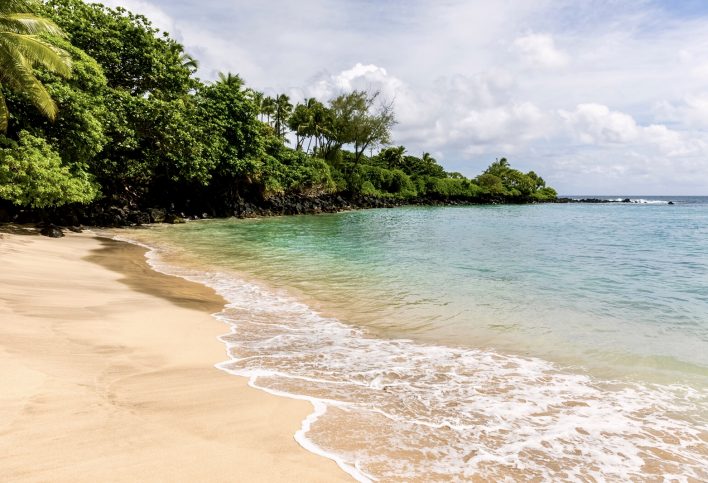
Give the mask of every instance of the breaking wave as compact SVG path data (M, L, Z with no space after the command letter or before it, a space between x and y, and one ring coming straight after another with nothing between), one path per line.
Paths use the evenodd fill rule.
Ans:
M229 302L216 317L228 324L232 332L221 337L230 358L216 367L249 379L251 386L279 395L312 401L315 409L294 437L308 450L335 460L343 469L360 481L415 479L427 481L482 479L622 480L656 478L681 481L708 480L708 396L704 390L678 385L656 385L600 380L584 374L570 372L542 359L509 355L491 351L422 344L408 340L375 338L365 331L335 319L322 317L301 302L228 273L206 272L162 263L157 250L149 247L148 261L156 270L210 286Z

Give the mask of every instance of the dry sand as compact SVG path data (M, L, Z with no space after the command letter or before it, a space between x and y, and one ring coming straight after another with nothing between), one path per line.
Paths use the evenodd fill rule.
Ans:
M226 358L224 345L215 338L228 330L208 314L219 310L223 301L206 287L155 272L146 265L141 248L95 237L90 234L71 234L62 239L50 239L19 231L0 233L0 481L337 481L350 479L331 461L303 450L292 437L311 408L309 403L272 396L248 387L245 379L229 375L212 366Z

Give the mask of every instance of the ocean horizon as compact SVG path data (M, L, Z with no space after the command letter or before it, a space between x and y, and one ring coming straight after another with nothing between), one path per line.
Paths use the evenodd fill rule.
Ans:
M211 286L229 302L218 316L232 332L222 337L230 356L218 368L248 378L253 386L272 393L312 401L315 410L295 437L305 448L331 458L358 480L424 479L428 481L471 478L566 479L593 477L597 479L708 478L708 244L708 197L654 196L581 196L620 201L630 197L631 203L408 207L289 217L213 220L121 232L120 237L149 245L149 259L154 268Z

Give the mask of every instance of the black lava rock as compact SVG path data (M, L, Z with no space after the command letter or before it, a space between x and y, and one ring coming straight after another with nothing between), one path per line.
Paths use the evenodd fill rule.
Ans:
M47 225L42 228L40 232L41 235L53 238L60 238L65 236L61 228L54 225Z

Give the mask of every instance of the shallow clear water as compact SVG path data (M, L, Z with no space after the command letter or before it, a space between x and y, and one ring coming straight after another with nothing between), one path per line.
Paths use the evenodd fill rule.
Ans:
M225 339L232 358L220 367L251 378L253 386L312 400L318 411L298 437L305 446L333 457L357 477L438 479L493 478L640 478L660 474L707 479L708 448L708 200L702 198L645 199L637 204L489 206L371 210L330 215L198 222L176 227L157 227L128 234L158 248L154 261L161 269L210 284L231 302L220 316L234 329Z

